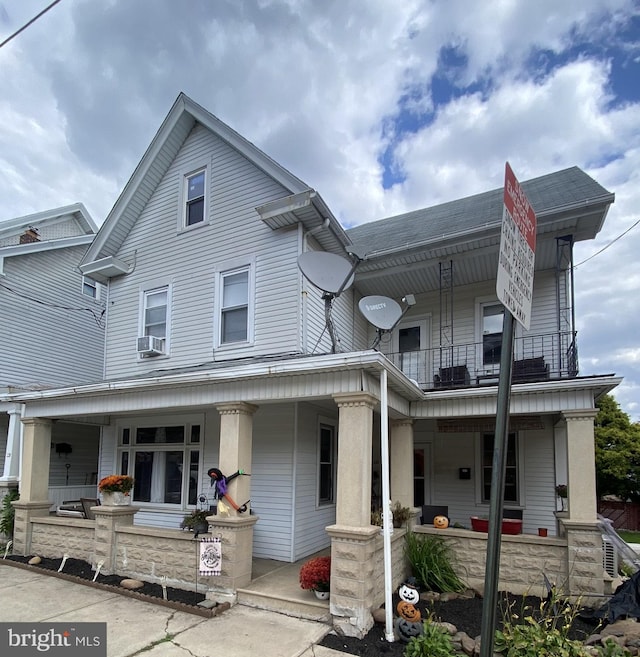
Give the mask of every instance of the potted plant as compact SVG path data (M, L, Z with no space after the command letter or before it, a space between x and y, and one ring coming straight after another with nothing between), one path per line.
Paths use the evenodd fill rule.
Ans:
M319 599L328 599L329 595L331 563L331 558L327 556L313 558L304 563L300 569L299 578L301 588L307 590L313 590L316 595Z
M207 517L213 514L208 511L195 509L189 514L185 516L181 522L181 528L193 531L196 535L209 532Z
M402 506L399 501L396 501L392 507L393 526L397 528L401 527L405 523L412 517L412 511L407 507Z
M556 494L559 499L560 497L561 505L561 510L564 511L566 502L565 501L567 497L568 492L568 488L566 484L558 484L555 488Z
M130 494L134 484L134 480L131 476L125 475L110 475L100 480L98 488L103 497L103 504L113 506L126 505L130 504L131 499Z

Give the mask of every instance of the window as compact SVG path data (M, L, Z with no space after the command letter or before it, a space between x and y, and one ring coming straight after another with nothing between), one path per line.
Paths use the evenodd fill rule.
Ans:
M249 268L221 274L222 298L220 318L220 343L224 344L248 341L249 319Z
M202 169L194 173L185 176L185 191L184 196L185 200L184 223L187 227L202 223L206 220L205 203L206 175L206 169Z
M92 298L98 300L102 298L104 294L104 286L101 284L85 276L82 276L82 294Z
M168 287L165 287L143 292L143 330L142 335L163 338L167 338L168 303L169 291Z
M164 504L178 505L181 509L188 505L195 505L197 501L200 459L200 424L180 424L163 426L145 425L121 428L119 436L119 452L120 472L135 477L133 500L137 503Z
M504 313L504 307L500 304L486 304L482 306L482 343L483 365L491 365L500 363Z
M513 503L519 503L520 496L519 491L520 486L519 467L519 459L517 439L515 433L510 433L508 437L508 442L506 459L504 502ZM484 434L482 437L481 456L482 462L482 484L481 501L486 503L490 502L492 474L494 443L495 438L494 434Z
M332 424L321 422L319 426L318 449L318 504L328 504L334 502L335 487L336 435L336 427Z

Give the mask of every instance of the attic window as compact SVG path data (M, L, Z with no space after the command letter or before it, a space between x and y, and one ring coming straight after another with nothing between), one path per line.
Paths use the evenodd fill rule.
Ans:
M205 221L205 198L206 176L206 170L202 169L185 177L186 192L185 195L186 202L185 211L185 226L190 226L201 223Z

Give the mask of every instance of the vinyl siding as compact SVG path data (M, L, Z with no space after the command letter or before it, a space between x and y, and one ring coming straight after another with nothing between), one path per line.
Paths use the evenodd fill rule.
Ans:
M102 380L104 344L103 313L104 301L96 301L82 294L82 277L76 268L87 246L80 246L9 257L5 259L2 283L14 292L0 286L0 305L4 319L0 324L0 385L12 384L17 386L70 384Z
M130 274L113 279L111 284L107 342L107 378L146 373L159 368L182 367L214 360L299 351L298 328L299 279L297 266L298 236L295 230L272 231L259 219L254 207L289 194L281 186L200 125L196 125L151 197L125 241L117 257L132 265L133 270ZM224 346L214 350L215 295L216 273L247 264L253 264L255 280L254 315L254 341L251 345ZM170 356L139 360L135 350L138 334L140 290L155 283L172 285L172 298L170 337ZM179 201L183 174L204 161L209 162L209 224L178 232Z

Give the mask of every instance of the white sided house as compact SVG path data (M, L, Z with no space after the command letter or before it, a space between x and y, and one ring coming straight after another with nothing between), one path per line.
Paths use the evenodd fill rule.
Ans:
M78 203L0 222L0 304L2 320L0 326L0 496L17 487L20 476L21 415L24 407L10 396L21 391L41 390L102 380L104 356L104 319L106 287L84 276L77 267L97 232L97 227L84 206ZM52 427L50 469L45 470L53 507L66 499L95 489L100 435L96 426L61 422Z
M207 111L181 93L80 264L81 272L109 289L104 382L24 393L24 462L48 469L52 426L61 421L101 427L99 477L123 472L136 478L130 507L94 507L98 520L50 518L46 487L33 469L23 471L14 542L20 552L59 555L62 545L83 559L105 561L104 569L149 577L164 574L185 586L193 586L194 550L178 527L191 508L215 506L209 471L214 467L226 476L245 471L229 483L228 512L209 516L209 532L222 540L222 573L198 580L212 599L232 599L252 581L252 559L259 557L291 563L328 548L332 556L330 613L344 632L361 635L372 625L371 610L383 600L380 528L371 525L371 511L381 504L380 408L382 372L386 372L390 436L391 500L422 511L423 506L445 506L452 525L444 532L424 523L414 531L438 532L464 553L465 580L482 583L486 534L470 531L470 517L488 514L503 310L494 295L502 212L502 189L344 230L317 193ZM620 382L614 375L579 376L572 284L573 244L597 236L614 196L575 166L522 184L539 218L531 330L516 332L505 500L505 508L522 519L521 534L504 537L501 585L520 592L540 585L543 571L576 595L603 592L602 544L597 527L594 458L595 400ZM354 283L328 302L297 265L300 255L310 251L329 253L357 265ZM396 327L378 336L359 310L358 302L368 295L416 299ZM393 534L395 582L403 578L402 541L406 528ZM568 484L568 507L563 511L555 492L556 484Z

